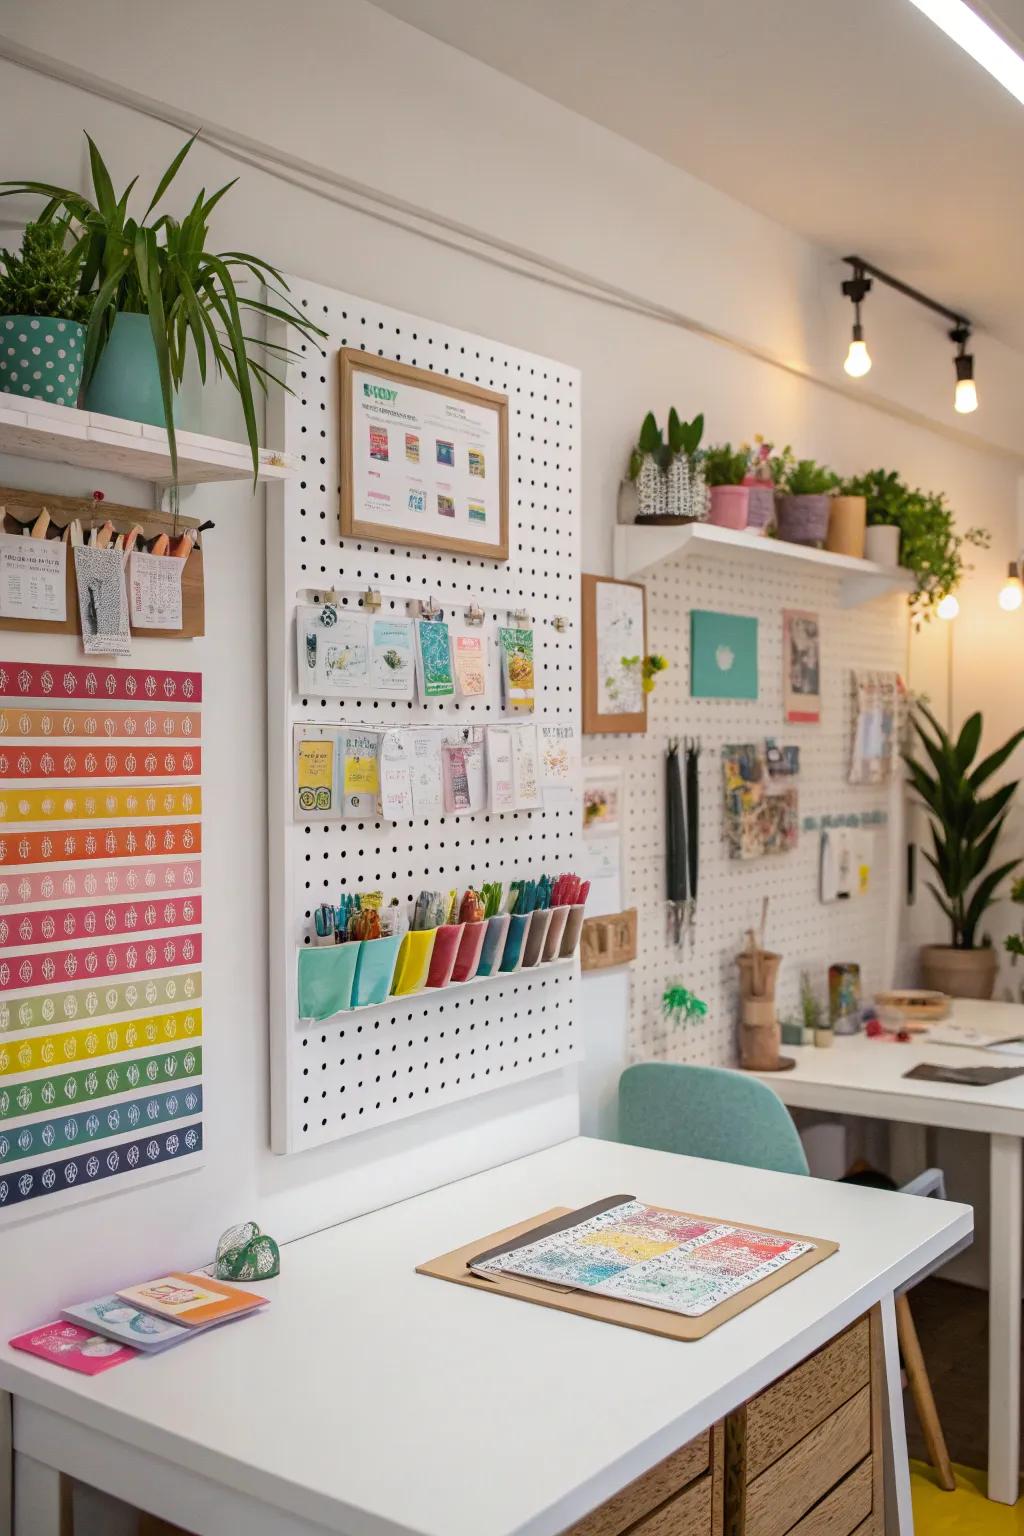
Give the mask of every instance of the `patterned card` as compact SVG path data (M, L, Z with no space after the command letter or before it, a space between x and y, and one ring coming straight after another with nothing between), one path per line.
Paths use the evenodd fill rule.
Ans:
M115 1366L137 1357L138 1351L72 1323L59 1320L39 1327L9 1340L10 1346L48 1360L52 1363L90 1376L99 1374Z
M117 1294L121 1299L157 1316L181 1323L191 1328L235 1317L267 1305L266 1297L231 1286L227 1286L207 1277L185 1272L173 1272L165 1276L124 1289Z
M149 1353L157 1352L189 1338L192 1331L181 1324L141 1311L113 1293L79 1303L63 1309L62 1316L67 1322L76 1324L124 1345Z

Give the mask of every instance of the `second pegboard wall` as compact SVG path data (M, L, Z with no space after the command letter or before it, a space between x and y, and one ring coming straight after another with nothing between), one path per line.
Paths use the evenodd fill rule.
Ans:
M850 786L847 781L854 724L852 669L904 670L906 642L906 603L899 597L881 598L859 608L841 608L838 576L775 560L753 565L715 555L662 564L647 577L648 647L670 661L649 699L646 735L584 738L584 765L621 764L625 770L623 849L628 900L639 909L639 955L632 971L629 1042L632 1059L659 1057L721 1066L736 1060L737 988L735 959L747 928L758 924L764 896L770 897L767 947L783 955L779 994L780 1017L796 1013L801 969L811 970L823 994L826 968L833 962L859 962L865 996L890 980L893 881L900 877L891 855L890 792L888 786ZM869 889L852 900L825 906L818 898L819 831L801 830L796 849L746 861L731 858L723 835L723 746L768 740L800 747L799 821L840 815L874 823L865 829L872 855ZM665 900L665 753L669 738L686 734L700 740L700 869L698 913L694 935L678 948L669 942ZM757 618L760 681L756 701L690 697L690 610L696 608ZM808 610L820 617L821 718L818 724L786 724L783 693L783 609ZM709 1004L705 1019L680 1025L667 1022L661 1009L665 987L677 980Z
M473 701L320 698L296 692L294 608L310 594L336 592L339 606L360 609L368 590L380 596L379 616L406 615L411 600L444 608L455 635L469 625L471 606L482 608L484 642L494 649L497 627L526 614L534 633L537 723L578 723L579 453L579 374L558 363L301 280L290 280L291 296L328 335L323 358L307 343L290 375L295 394L281 398L274 438L302 462L301 476L272 491L268 509L269 784L270 788L272 1146L281 1153L313 1147L572 1064L579 1055L576 962L475 982L468 990L390 999L385 1005L338 1015L322 1025L299 1022L295 967L316 907L345 891L380 890L404 903L426 888L444 889L569 871L577 860L578 804L543 810L443 815L394 823L373 817L304 823L292 817L292 732L295 724L478 725L505 719L493 656L487 694ZM480 385L508 397L509 562L339 535L340 419L338 351L344 346Z

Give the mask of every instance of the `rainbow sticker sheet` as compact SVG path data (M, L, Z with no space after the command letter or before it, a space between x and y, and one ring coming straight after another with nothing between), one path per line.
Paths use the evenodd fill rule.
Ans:
M814 1244L763 1231L753 1230L663 1210L631 1199L571 1226L518 1248L472 1264L474 1274L504 1273L594 1292L607 1297L660 1308L690 1317L701 1316L814 1249Z

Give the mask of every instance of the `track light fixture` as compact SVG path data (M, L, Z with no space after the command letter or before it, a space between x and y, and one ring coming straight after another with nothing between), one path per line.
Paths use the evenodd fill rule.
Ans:
M978 408L978 398L974 375L974 357L966 351L971 335L971 324L963 315L948 308L857 255L851 255L842 259L853 269L852 276L841 283L841 291L854 304L854 321L851 341L843 368L852 377L863 377L873 365L864 340L859 307L872 285L872 277L953 323L948 337L958 349L954 358L956 377L954 407L959 414L969 414Z
M1024 603L1024 584L1021 580L1020 571L1020 561L1011 561L1008 567L1008 576L998 596L998 602L1001 609L1006 612L1013 612L1019 610Z

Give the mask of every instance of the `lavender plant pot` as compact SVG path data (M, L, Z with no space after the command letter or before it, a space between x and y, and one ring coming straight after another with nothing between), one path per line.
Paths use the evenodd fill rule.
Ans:
M802 545L819 547L824 544L828 533L830 510L830 497L826 494L807 494L803 495L776 495L775 503L778 538Z
M748 506L747 527L749 531L763 532L770 526L774 518L775 504L774 488L771 484L760 481L745 481L748 494Z

